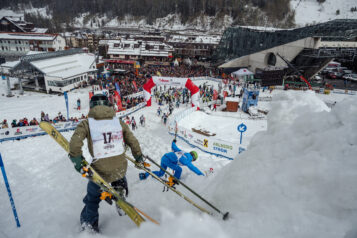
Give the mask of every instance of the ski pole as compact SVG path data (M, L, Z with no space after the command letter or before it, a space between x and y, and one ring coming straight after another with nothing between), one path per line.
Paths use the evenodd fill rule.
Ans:
M0 165L2 172L4 180L7 190L11 205L15 219L18 228L19 226L20 228L20 224L16 210L15 204L13 199L12 195L6 174L4 165L0 152Z
M199 198L204 202L207 204L216 211L222 215L223 215L223 220L227 220L228 218L229 212L224 213L222 212L217 208L210 203L201 196L194 191L182 182L180 180L176 179L176 181L188 190ZM142 156L145 158L146 158L153 163L170 176L174 177L173 175L163 168L153 160L149 157L145 155Z
M177 137L177 135L178 127L177 122L176 120L175 123L175 141Z

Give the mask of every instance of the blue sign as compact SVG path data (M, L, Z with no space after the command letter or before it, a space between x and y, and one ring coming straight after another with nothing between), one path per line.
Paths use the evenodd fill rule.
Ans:
M242 124L238 125L237 130L241 133L240 138L240 144L242 144L242 137L243 131L244 133L247 129L247 126L245 124L241 123Z
M5 80L6 78L6 76L4 75L2 75L2 79Z
M67 120L69 120L69 113L68 100L68 96L67 92L64 92L65 102L66 102L67 116Z
M246 150L242 147L239 147L239 154L243 152L244 151Z
M237 130L242 133L246 131L247 130L247 126L245 124L241 123L242 124L238 125Z

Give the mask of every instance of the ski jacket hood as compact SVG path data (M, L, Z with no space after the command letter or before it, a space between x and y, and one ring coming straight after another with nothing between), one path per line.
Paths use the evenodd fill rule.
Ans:
M102 105L100 105L93 107L89 112L88 117L96 119L96 120L111 119L115 116L115 114L114 110L110 107Z

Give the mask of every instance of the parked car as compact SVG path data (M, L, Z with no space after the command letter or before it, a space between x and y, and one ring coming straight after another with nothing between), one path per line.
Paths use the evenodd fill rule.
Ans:
M339 72L330 72L327 76L329 77L327 78L334 79L341 79L343 75L343 73Z
M357 74L347 74L343 76L343 79L354 81L356 81L357 83Z

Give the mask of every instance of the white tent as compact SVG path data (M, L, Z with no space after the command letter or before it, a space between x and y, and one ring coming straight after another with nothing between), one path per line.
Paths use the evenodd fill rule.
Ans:
M240 69L232 73L233 78L234 77L238 77L245 76L254 75L254 73L253 73L247 69L245 68L241 68L243 69Z

